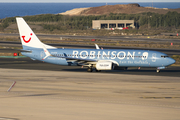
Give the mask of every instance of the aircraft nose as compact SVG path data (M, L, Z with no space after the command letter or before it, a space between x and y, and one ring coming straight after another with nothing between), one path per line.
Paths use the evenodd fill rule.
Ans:
M168 59L170 60L168 60L170 64L174 64L176 61L174 59L170 58Z

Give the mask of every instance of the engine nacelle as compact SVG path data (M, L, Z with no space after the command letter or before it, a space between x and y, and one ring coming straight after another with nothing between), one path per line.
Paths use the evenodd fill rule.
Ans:
M113 63L111 62L98 62L96 65L96 69L99 70L112 70L113 68Z

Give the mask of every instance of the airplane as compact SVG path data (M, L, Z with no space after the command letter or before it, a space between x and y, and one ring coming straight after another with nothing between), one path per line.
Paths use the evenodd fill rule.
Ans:
M16 19L19 32L22 45L23 49L21 51L22 55L29 57L34 60L44 61L44 62L61 65L74 66L78 66L87 67L87 71L92 72L95 68L96 72L100 72L102 70L115 70L126 69L129 67L148 67L152 68L152 67L156 68L156 72L158 72L159 73L161 69L165 69L168 66L176 62L175 61L175 60L171 58L166 54L160 52L147 50L143 50L121 49L100 49L98 45L95 45L97 49L72 49L58 48L42 43L35 34L22 17L17 17Z

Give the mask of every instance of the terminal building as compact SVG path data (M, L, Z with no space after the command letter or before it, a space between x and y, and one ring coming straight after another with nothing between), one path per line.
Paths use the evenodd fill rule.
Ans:
M92 28L95 29L112 29L110 28L118 29L122 29L127 27L130 28L135 28L134 24L134 20L93 20L92 23Z

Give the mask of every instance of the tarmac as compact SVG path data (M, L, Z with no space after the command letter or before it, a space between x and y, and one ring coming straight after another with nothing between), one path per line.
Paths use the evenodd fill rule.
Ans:
M85 39L89 40L93 39L102 40L108 40L123 41L131 41L148 42L146 41L151 42L160 42L164 43L168 42L172 43L170 42L176 43L180 43L180 40L178 39L169 39L153 38L149 38L149 36L148 36L145 38L137 38L133 36L89 36L73 35L60 35L44 34L37 34L37 37L40 38L41 38L41 40L45 38L50 38L51 40L59 38L58 39L60 40L62 38L77 39L82 39L86 40ZM0 35L6 37L4 36L11 37L19 37L19 33L0 33Z
M79 66L74 67L68 66L59 66L31 60L28 58L13 59L7 58L0 58L0 119L5 120L47 120L51 119L78 120L121 120L119 119L128 120L179 120L180 116L180 75L180 67L170 67L167 69L161 71L161 73L156 73L155 69L147 68L139 70L133 68L126 71L118 71L86 72L86 69ZM16 81L15 86L8 93L7 91L14 81Z

